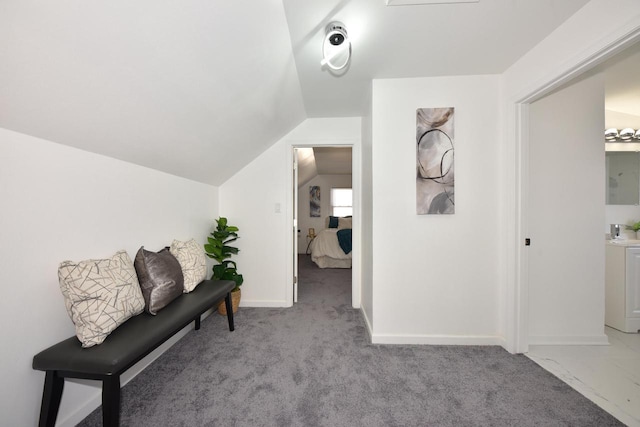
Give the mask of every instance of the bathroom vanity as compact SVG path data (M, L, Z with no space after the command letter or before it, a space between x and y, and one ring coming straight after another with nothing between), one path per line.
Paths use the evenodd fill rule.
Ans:
M606 241L605 288L605 324L621 331L631 333L637 333L640 329L640 240L628 240L621 242Z

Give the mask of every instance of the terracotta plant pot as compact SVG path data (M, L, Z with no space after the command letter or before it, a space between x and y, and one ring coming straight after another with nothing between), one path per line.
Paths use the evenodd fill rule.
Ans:
M241 291L239 288L239 290L231 292L232 307L232 311L234 314L237 312L239 305L241 297ZM226 305L224 300L219 304L218 309L218 313L221 315L227 315Z

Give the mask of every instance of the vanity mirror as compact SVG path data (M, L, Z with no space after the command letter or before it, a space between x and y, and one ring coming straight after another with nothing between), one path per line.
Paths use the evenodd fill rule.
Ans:
M608 151L605 153L606 169L606 205L636 205L640 204L640 153L635 151Z

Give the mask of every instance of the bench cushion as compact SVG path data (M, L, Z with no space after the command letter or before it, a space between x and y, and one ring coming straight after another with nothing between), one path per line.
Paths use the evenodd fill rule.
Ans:
M227 294L235 287L235 283L231 281L204 280L193 292L181 296L173 301L154 316L147 313L143 313L130 319L113 331L102 344L89 348L83 348L76 337L69 338L37 354L33 360L33 369L45 371L49 370L64 371L68 377L77 372L79 378L89 378L93 376L118 375L130 367L200 315L224 299Z

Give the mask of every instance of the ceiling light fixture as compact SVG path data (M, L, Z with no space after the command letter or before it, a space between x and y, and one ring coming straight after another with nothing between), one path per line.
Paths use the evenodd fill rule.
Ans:
M351 43L348 37L345 26L340 22L334 21L327 25L325 36L323 40L322 50L323 58L320 64L322 66L326 65L332 70L338 71L343 69L349 64L351 53Z

